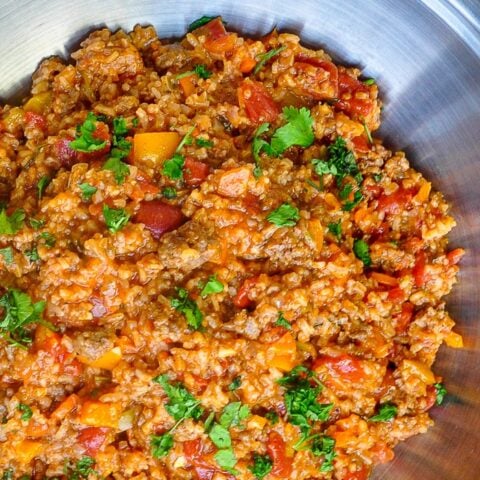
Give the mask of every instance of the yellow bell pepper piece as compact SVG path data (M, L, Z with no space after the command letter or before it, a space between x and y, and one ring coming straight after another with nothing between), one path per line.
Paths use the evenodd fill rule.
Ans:
M16 460L23 464L27 464L42 451L43 445L41 442L29 440L23 440L17 444L15 448L16 454Z
M118 428L120 418L122 414L122 409L121 404L113 402L108 403L106 402L95 401L86 401L81 408L79 419L80 423L90 426L99 427L108 427L116 429Z
M38 114L42 114L45 110L47 106L51 101L51 92L44 92L33 96L24 104L23 109L28 112L33 112Z
M122 358L122 352L120 347L115 347L94 360L89 359L83 356L79 356L78 359L83 363L92 367L104 369L108 370L112 370L119 362Z
M134 159L137 161L147 158L154 160L157 162L162 162L172 157L181 140L181 136L175 132L150 132L148 133L137 133L134 137Z

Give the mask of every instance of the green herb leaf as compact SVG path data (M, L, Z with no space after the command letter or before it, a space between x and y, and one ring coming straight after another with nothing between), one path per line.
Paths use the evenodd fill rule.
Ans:
M176 152L172 158L165 161L163 165L162 174L174 180L179 180L183 178L183 169L185 161L184 157Z
M196 29L208 23L216 18L219 18L216 16L202 16L196 20L191 23L188 28L188 32L191 32Z
M0 321L0 333L9 342L17 346L24 347L31 343L31 338L26 326L41 320L41 315L45 307L45 302L41 301L33 303L29 295L16 289L9 289L0 299L0 305L3 309L3 314Z
M295 207L287 203L285 203L273 211L266 217L269 222L277 226L284 227L294 227L300 218L299 210Z
M373 177L375 182L378 183L382 180L383 176L381 173L377 173L379 174L374 174Z
M335 441L332 437L326 436L314 438L310 449L315 456L323 456L324 458L320 470L322 472L328 472L333 470L333 461L336 456L335 449Z
M38 230L40 229L45 225L46 221L44 220L37 220L33 218L31 218L30 217L29 222L31 226L34 230Z
M201 148L210 148L214 146L214 142L210 140L199 137L198 136L195 140L196 145Z
M118 209L110 208L107 204L103 204L103 214L106 226L111 233L114 233L120 230L128 223L130 216L123 208Z
M107 143L106 141L93 136L97 126L98 117L91 112L89 112L83 124L77 127L77 138L69 143L70 148L77 151L89 153L103 149Z
M210 78L212 76L212 72L208 70L207 66L203 64L199 64L194 67L194 72L199 78L206 79Z
M207 434L209 432L211 428L215 418L215 413L213 412L211 412L208 416L204 423L204 430Z
M0 256L1 254L3 258L6 265L10 265L12 264L14 259L12 247L7 247L0 249Z
M49 184L51 182L51 178L49 176L45 175L40 178L40 179L37 184L38 196L38 198L40 201L46 188Z
M173 434L169 433L166 433L162 435L150 435L150 444L152 456L157 459L165 457L172 448L174 444Z
M255 167L253 172L255 177L258 178L262 175L262 172L260 160L260 154L263 150L270 154L273 154L270 144L265 140L260 137L269 130L270 124L268 123L262 123L255 132L251 147L252 151L252 155L254 159L255 163Z
M273 467L273 462L269 455L261 455L255 452L253 456L253 461L254 461L253 465L248 467L257 480L261 480L268 475L271 471Z
M365 121L363 121L364 130L368 140L369 144L372 145L373 143L373 139L369 128Z
M253 71L253 74L256 75L265 65L268 61L280 53L287 48L284 44L282 46L272 49L267 52L263 54L258 55L257 58L258 61Z
M32 263L40 260L40 259L37 248L35 246L31 248L33 249L27 250L24 253L24 254L29 260Z
M44 241L46 247L51 248L56 245L56 237L50 233L48 232L42 232L40 235L40 236Z
M442 404L447 393L446 389L442 383L435 383L434 386L436 390L436 402L437 406Z
M244 405L240 402L232 402L224 407L222 414L220 417L219 422L220 425L227 429L233 426L237 426L241 424L241 422L250 416L250 410L248 406Z
M291 146L295 146L307 147L313 144L314 140L313 124L314 124L310 111L304 107L298 109L294 107L283 107L283 114L288 123L276 130L272 138L271 146L278 156Z
M162 194L163 196L168 199L173 199L177 197L177 192L175 188L173 187L165 187L164 189L163 187Z
M276 326L279 326L284 328L288 330L291 330L292 328L291 324L285 318L283 314L283 312L279 312L278 318L277 319L275 323Z
M103 170L108 170L113 172L115 180L119 185L123 184L126 178L130 174L130 170L129 166L125 163L118 157L114 157L112 156L105 162L103 166Z
M183 288L177 288L177 298L171 298L171 306L184 315L186 319L188 326L194 330L198 330L202 327L203 315L195 301L189 297L187 290Z
M0 211L0 235L11 235L15 234L23 227L23 223L25 218L25 213L23 209L16 209L9 217L4 209Z
M279 420L279 418L278 414L274 411L269 411L265 414L265 418L273 425L277 424Z
M214 424L211 429L208 435L212 441L217 447L221 449L226 448L230 448L232 444L231 439L230 433L229 433L228 429L219 424Z
M346 184L343 188L339 193L339 196L341 200L346 200L349 196L351 193L353 189L353 186L350 184Z
M22 413L21 417L20 417L22 421L29 421L33 415L33 413L31 409L28 405L21 403L20 402L17 406L17 411L18 409Z
M177 145L176 153L178 153L182 150L185 145L191 145L193 141L192 136L192 134L195 128L195 125L191 127L187 133L182 139L178 146Z
M131 122L133 128L134 126L134 128L138 127L139 123L139 121L138 117L134 117Z
M340 240L342 235L342 230L341 223L340 221L336 223L332 223L334 222L328 224L328 228L329 232L333 234L339 240Z
M77 462L75 466L73 471L68 471L68 479L71 480L87 479L91 475L97 474L97 472L92 468L96 461L92 457L84 456Z
M228 448L229 449L222 449L217 452L214 456L216 463L224 470L234 475L240 473L233 469L237 462L237 459L232 449Z
M215 275L211 275L213 276L210 276L207 282L200 292L201 297L204 298L208 295L216 293L220 293L224 291L224 285L217 279Z
M384 422L392 420L397 414L398 408L394 405L390 403L385 403L379 407L377 415L370 418L370 421L377 422Z
M200 405L200 401L195 398L180 382L173 385L169 382L168 375L164 374L153 379L153 381L161 385L169 400L165 407L167 411L177 422L188 418L199 419L203 413L203 409Z
M125 119L124 118L120 116L113 119L113 132L116 137L122 137L128 134L129 128L127 127L127 123Z
M368 86L374 85L376 82L374 78L369 78L365 80L364 79L363 83Z
M240 388L242 381L241 376L238 376L234 378L228 387L228 390L231 391L238 390L236 389Z
M82 194L82 198L86 201L89 201L93 195L97 192L97 188L93 186L88 183L82 183L78 185L80 189Z
M326 161L319 159L312 159L311 163L314 168L315 173L320 176L327 175L325 174L337 175L338 171L337 172L337 167L333 164L329 163Z
M354 197L352 201L348 201L344 203L342 209L345 211L350 211L358 205L363 198L363 196L360 190L358 190L354 192Z
M14 471L12 468L8 468L10 469L5 470L2 476L2 480L13 480L14 476Z
M357 240L354 240L353 250L355 254L355 256L363 262L365 266L370 266L372 262L371 261L369 246L364 240L360 239L355 239Z

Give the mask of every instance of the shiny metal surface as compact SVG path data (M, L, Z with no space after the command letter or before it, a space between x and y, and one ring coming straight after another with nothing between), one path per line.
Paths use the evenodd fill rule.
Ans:
M432 410L437 425L426 434L412 439L396 449L396 461L376 470L373 479L404 480L480 480L480 323L478 319L480 308L480 186L480 2L476 0L301 0L276 1L272 0L214 1L207 2L170 0L79 0L74 2L55 0L0 0L0 97L11 98L24 85L41 58L55 53L64 54L76 46L88 31L100 26L132 28L136 23L153 23L161 37L181 36L190 21L203 14L222 14L232 28L253 34L267 33L274 25L300 34L306 44L325 47L338 60L363 67L367 75L376 78L381 88L385 105L382 133L389 147L405 150L416 167L429 176L435 186L443 191L453 204L458 226L451 237L452 245L465 246L469 252L463 263L461 281L449 299L450 310L466 340L466 349L460 350L442 349L435 371L445 376L449 393L446 406Z

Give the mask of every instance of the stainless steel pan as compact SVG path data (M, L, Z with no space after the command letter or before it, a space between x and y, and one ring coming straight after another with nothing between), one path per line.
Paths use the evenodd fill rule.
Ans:
M452 244L466 247L469 253L463 261L461 282L449 299L450 309L466 342L466 348L459 351L442 349L436 370L445 376L450 394L444 407L432 410L437 425L426 434L412 439L396 449L396 461L376 470L375 479L404 480L480 480L480 474L480 309L480 2L476 0L245 0L238 2L223 0L205 2L170 0L79 0L74 2L57 0L0 0L0 97L11 98L28 83L28 78L41 58L56 53L67 54L89 30L102 25L130 29L137 23L153 23L161 37L181 36L190 21L204 14L222 14L229 23L229 27L253 34L267 33L273 26L299 33L307 44L324 47L339 60L361 67L380 84L385 102L383 136L390 147L405 150L416 167L429 176L435 186L443 191L453 204L458 226L452 236Z

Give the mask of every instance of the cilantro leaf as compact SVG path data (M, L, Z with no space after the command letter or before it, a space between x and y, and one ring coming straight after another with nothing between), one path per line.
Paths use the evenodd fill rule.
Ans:
M0 250L0 256L1 254L3 258L6 265L8 265L12 264L14 260L13 251L12 247L6 247L1 249Z
M103 166L103 170L108 170L113 172L115 180L119 184L123 184L126 178L129 174L130 170L129 166L125 163L118 157L112 156L105 162Z
M220 417L219 422L220 425L227 429L233 426L237 426L241 424L241 422L250 416L250 410L248 406L244 405L240 402L232 402L224 407L222 414Z
M442 404L447 393L446 389L442 383L435 383L434 386L436 390L436 402L437 406Z
M94 459L88 456L85 456L78 460L72 472L71 468L67 464L66 472L69 480L74 480L87 479L91 475L96 474L98 475L96 471L92 468L95 463Z
M376 173L378 174L374 174L373 177L375 182L378 183L382 180L383 176L381 173Z
M398 408L394 405L390 403L386 403L379 406L378 412L376 415L370 418L370 421L377 422L384 422L392 420L397 414Z
M270 425L274 425L279 422L279 417L277 413L274 411L269 411L265 414L265 418L272 424Z
M254 453L253 458L253 464L247 468L250 470L257 480L261 480L268 475L271 471L273 467L273 462L269 455L261 455L257 453Z
M40 235L40 236L44 241L46 247L51 248L56 244L56 237L50 233L48 232L42 232Z
M160 384L162 387L169 400L165 407L167 411L177 422L188 418L199 419L203 413L203 409L200 405L200 401L195 398L180 382L173 385L169 382L168 375L164 374L153 379L154 382Z
M326 436L314 438L310 449L315 456L323 456L324 458L320 470L322 472L328 472L333 470L333 461L336 456L335 449L335 441L332 437Z
M277 319L275 323L276 326L279 326L284 328L288 330L291 330L292 328L291 324L285 318L283 314L283 312L279 312L278 318Z
M353 249L355 256L363 262L366 267L370 266L372 262L371 261L370 253L369 250L369 246L364 240L360 239L355 239L354 242Z
M228 387L228 390L231 391L238 390L236 389L240 388L242 381L241 376L238 376L234 378Z
M165 187L164 189L163 187L162 194L163 196L168 199L172 199L177 197L177 192L175 188L173 187Z
M127 126L126 120L122 117L121 116L113 119L113 130L114 136L118 137L122 137L128 134L129 129Z
M268 154L274 154L274 153L269 143L261 137L264 133L268 132L270 125L269 123L262 123L257 129L254 134L251 148L253 157L255 162L255 167L253 172L255 177L258 178L262 175L262 172L260 160L260 154L263 150Z
M253 74L256 75L265 65L268 61L280 53L287 48L284 44L282 46L272 49L267 52L263 54L258 55L257 58L258 61L253 71Z
M46 188L49 184L51 182L51 178L49 176L45 175L40 178L40 179L37 184L38 196L38 198L40 201Z
M231 448L222 449L217 452L214 456L215 461L222 469L234 475L240 473L233 469L237 462L237 458L236 458L235 454Z
M195 140L196 145L201 148L210 148L214 146L214 142L210 140L199 137L198 136Z
M232 444L230 434L227 428L217 423L212 426L212 428L208 434L214 445L221 449L226 448L230 448Z
M363 195L360 190L356 190L358 191L355 191L353 200L351 202L350 200L344 203L342 207L343 211L349 211L353 210L363 198Z
M82 193L82 197L85 201L89 201L93 195L97 192L97 188L93 186L88 183L82 183L78 185Z
M103 149L107 144L106 140L104 140L94 137L94 132L96 131L98 118L93 112L89 112L83 124L77 127L77 132L76 139L69 143L70 148L77 151L89 153Z
M224 291L224 285L217 279L215 275L211 275L208 280L207 282L202 289L200 293L201 297L204 298L208 295L216 293L220 293Z
M171 306L184 315L186 319L188 326L196 331L202 327L203 315L195 301L189 297L187 290L183 288L178 288L177 291L178 298L171 298Z
M29 421L30 419L33 415L33 413L31 409L28 405L21 403L20 402L17 406L17 410L18 410L22 413L20 417L22 421Z
M304 107L298 109L294 107L283 107L283 114L288 123L277 129L273 135L271 142L272 149L279 155L288 148L295 145L303 147L307 147L313 144L314 140L313 124L314 124L310 111Z
M41 321L41 315L45 307L45 302L41 301L33 303L29 295L17 289L9 289L0 299L0 305L3 309L3 314L0 318L0 334L9 342L17 346L24 347L32 342L31 338L26 326Z
M195 73L199 78L206 79L210 78L212 76L212 72L208 70L206 65L202 64L201 64L194 66L194 71Z
M123 208L118 209L110 208L107 204L103 204L103 214L106 226L111 233L118 232L120 230L128 223L130 216Z
M339 240L340 240L342 235L342 230L341 223L340 221L336 223L332 223L334 222L328 224L328 231L334 235Z
M23 223L25 218L25 213L23 209L16 209L9 217L4 209L0 211L0 235L11 235L15 234L23 227Z
M150 444L153 457L158 459L166 456L173 446L174 442L173 435L170 433L166 433L162 435L150 435Z
M31 226L34 230L38 230L44 226L46 222L45 220L38 220L30 217L29 222Z
M165 161L163 165L162 174L174 180L179 180L183 178L183 169L185 161L184 157L176 152L172 158Z
M274 210L266 217L269 222L277 226L284 227L294 227L300 218L299 210L295 207L287 203L281 204L281 206Z
M199 28L204 25L217 18L219 18L216 16L202 16L191 23L188 28L188 32L191 32L196 29Z
M37 261L40 260L40 259L37 248L34 246L33 245L32 249L28 250L25 251L24 254L29 260L32 263Z

